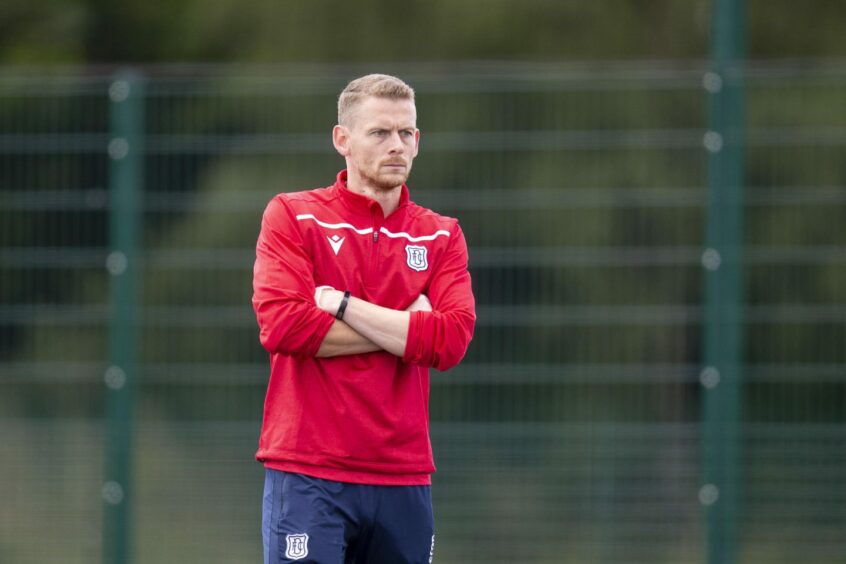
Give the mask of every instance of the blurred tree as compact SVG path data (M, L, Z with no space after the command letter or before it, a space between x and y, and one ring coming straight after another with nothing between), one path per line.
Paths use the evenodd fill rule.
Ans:
M109 2L105 0L43 0L28 3L18 0L0 8L0 63L222 62L324 62L482 59L549 60L598 60L706 58L710 8L709 0L608 0L590 3L573 0L532 0L517 3L510 0L416 0L399 5L385 0L364 0L354 3L319 0L304 2L270 0L218 0L214 2L191 0ZM788 0L748 1L750 57L831 56L846 55L846 42L841 28L846 16L846 3L815 0L804 3L800 11Z

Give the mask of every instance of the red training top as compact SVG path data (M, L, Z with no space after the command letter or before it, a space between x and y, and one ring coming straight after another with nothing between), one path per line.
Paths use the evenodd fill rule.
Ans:
M475 321L475 305L471 287L466 242L456 219L442 216L411 202L404 184L398 208L386 218L378 202L347 190L346 171L340 172L333 187L276 196L265 209L256 251L253 303L259 325L261 342L270 354L271 369L257 459L270 468L336 481L380 485L429 485L434 467L428 429L429 367L445 370L460 362L471 340ZM314 305L315 288L324 284L383 307L404 311L422 292L431 300L433 312L411 312L406 349L402 359L384 351L327 358L314 357L335 318Z

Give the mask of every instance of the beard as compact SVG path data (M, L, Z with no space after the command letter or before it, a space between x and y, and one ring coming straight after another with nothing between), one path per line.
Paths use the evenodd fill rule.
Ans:
M384 191L389 191L405 184L410 174L411 168L411 163L405 163L405 168L394 172L382 172L380 169L371 174L362 174L370 185Z

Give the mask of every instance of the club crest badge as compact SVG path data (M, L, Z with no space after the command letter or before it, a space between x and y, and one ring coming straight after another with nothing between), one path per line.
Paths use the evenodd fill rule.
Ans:
M285 554L286 558L293 560L299 560L305 558L308 554L308 542L309 538L307 534L303 533L299 534L290 534L286 535L286 541L287 545Z
M407 254L407 265L412 269L418 272L424 271L428 269L427 252L427 248L423 246L411 245L406 245L405 249Z

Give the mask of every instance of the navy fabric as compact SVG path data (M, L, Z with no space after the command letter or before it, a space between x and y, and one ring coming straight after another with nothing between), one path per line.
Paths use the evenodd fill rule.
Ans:
M334 564L426 564L431 562L434 548L434 527L430 486L376 486L336 482L290 473L266 469L262 526L265 564L296 563Z

